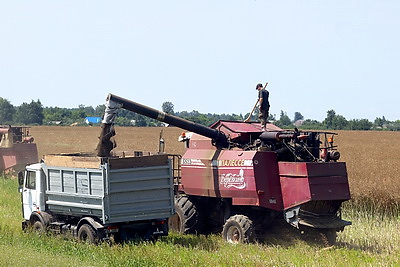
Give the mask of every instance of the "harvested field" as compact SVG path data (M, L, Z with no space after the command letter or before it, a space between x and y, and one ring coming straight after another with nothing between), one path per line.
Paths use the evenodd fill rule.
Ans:
M399 173L400 169L398 156L400 144L400 132L354 131L338 131L339 135L336 138L335 142L342 156L340 160L347 163L350 185L354 203L365 205L370 208L398 213L400 208L400 184ZM31 133L34 137L38 146L39 158L46 154L57 153L88 152L94 152L100 132L100 127L70 127L48 126L37 126L31 128ZM116 133L117 151L149 151L154 152L158 151L158 142L161 130L163 130L163 137L166 143L166 152L180 154L184 153L184 145L176 140L183 130L172 126L168 128L150 127L140 128L136 127L116 127Z

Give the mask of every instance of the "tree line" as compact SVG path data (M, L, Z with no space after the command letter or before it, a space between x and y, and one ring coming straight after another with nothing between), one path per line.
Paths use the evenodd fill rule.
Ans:
M14 106L6 99L0 97L0 124L5 125L88 125L85 121L85 117L102 117L105 109L105 105L99 105L95 107L80 105L76 108L44 107L39 100L28 103L23 103L19 106ZM296 127L300 129L327 130L381 130L400 131L400 120L392 121L387 120L384 116L382 118L378 117L372 122L366 119L356 119L348 120L343 116L337 113L333 110L328 110L326 117L322 122L311 119L305 119L303 115L299 112L295 112L292 120L285 111L280 112L279 118L272 114L269 117L269 121L282 128L288 129ZM226 120L243 121L251 114L221 114L201 113L194 110L190 112L186 111L174 112L174 105L170 102L164 102L161 108L164 112L207 126L219 120ZM115 122L117 126L151 127L164 126L164 124L158 121L121 108ZM253 120L258 120L258 112L256 111L251 118Z

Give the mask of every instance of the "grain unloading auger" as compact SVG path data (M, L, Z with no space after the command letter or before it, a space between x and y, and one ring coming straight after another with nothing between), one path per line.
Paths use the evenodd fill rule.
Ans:
M347 175L346 164L338 161L340 156L333 141L335 133L303 131L285 131L271 124L267 124L267 130L262 132L260 122L219 121L208 127L182 119L117 96L109 94L107 98L106 111L103 122L102 134L98 148L99 156L106 158L113 147L108 138L114 134L112 124L118 108L123 108L192 132L180 137L186 144L187 149L181 160L181 176L177 178L175 205L177 215L170 219L170 227L182 233L209 233L222 232L223 237L230 242L250 242L268 233L268 227L280 217L293 226L305 232L312 231L323 234L325 240L334 243L336 239L336 233L352 223L341 219L341 206L343 202L350 199L350 193Z

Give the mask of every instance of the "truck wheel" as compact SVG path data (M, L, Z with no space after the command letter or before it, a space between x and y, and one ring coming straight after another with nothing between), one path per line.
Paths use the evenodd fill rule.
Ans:
M78 233L78 240L84 242L92 243L93 244L97 243L98 239L95 229L89 225L88 224L84 224L79 228Z
M201 220L201 217L197 208L193 202L192 202L188 196L180 196L175 199L175 205L176 215L172 216L169 220L169 229L181 233L190 234L194 234L201 233L203 224Z
M41 234L45 232L46 230L46 228L44 224L39 220L38 220L34 222L32 226L32 230L37 233Z
M222 235L225 241L235 244L240 243L248 243L255 242L255 234L254 230L253 223L247 216L241 215L234 215L229 218L226 222L223 227Z

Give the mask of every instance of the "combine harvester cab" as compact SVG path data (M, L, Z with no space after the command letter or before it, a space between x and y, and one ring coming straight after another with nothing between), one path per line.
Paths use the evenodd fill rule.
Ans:
M30 127L10 126L0 126L0 171L4 173L16 173L21 170L28 164L34 163L38 161L38 156L37 147L32 136L30 136L29 131Z
M123 108L178 127L190 131L182 135L179 140L185 143L187 149L181 159L180 174L176 179L176 190L175 207L177 215L170 219L170 228L182 233L198 233L202 234L222 232L224 239L229 242L251 242L268 234L268 228L280 218L295 227L305 232L315 232L322 235L324 240L333 245L336 240L336 233L352 223L341 219L341 206L343 202L350 199L350 193L345 162L338 162L340 155L333 141L335 133L323 132L300 131L296 129L289 131L283 130L270 123L264 132L259 122L219 121L209 127L197 124L153 109L126 99L109 94L107 104L109 110L115 113L118 108ZM111 129L110 123L103 129Z

